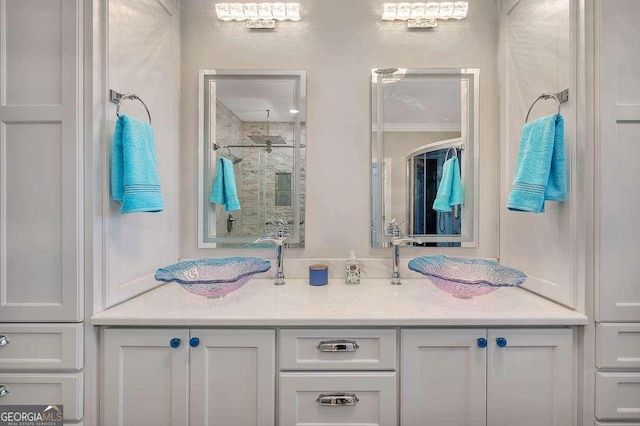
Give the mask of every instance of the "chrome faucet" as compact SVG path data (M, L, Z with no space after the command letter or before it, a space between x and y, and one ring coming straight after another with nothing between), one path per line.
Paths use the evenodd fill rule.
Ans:
M393 267L391 281L392 285L401 285L401 278L399 270L400 254L400 245L407 243L415 243L422 244L422 241L416 238L405 236L401 236L401 228L400 230L401 223L398 223L396 219L393 219L387 228L387 234L391 239L391 243L393 250Z
M401 278L399 270L400 250L400 245L406 243L417 243L422 244L422 241L416 238L410 237L403 237L399 238L394 238L391 242L393 249L393 269L391 281L391 284L396 285L401 285Z
M266 236L256 239L253 243L272 242L276 245L277 270L274 285L285 285L285 278L283 270L284 243L290 235L290 228L287 222L283 220L279 220L276 222L277 228L275 232Z

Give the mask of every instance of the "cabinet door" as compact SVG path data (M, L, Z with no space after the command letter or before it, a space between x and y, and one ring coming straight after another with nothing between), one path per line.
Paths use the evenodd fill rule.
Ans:
M478 339L486 339L486 330L461 330L452 329L448 330L402 330L401 387L401 420L403 426L445 425L450 426L486 426L486 369L487 349L482 347L486 342Z
M598 207L599 225L597 240L599 247L599 261L596 278L599 299L597 320L604 322L626 321L633 322L640 321L640 264L637 260L640 255L640 247L637 240L637 212L640 207L640 193L635 185L640 177L640 170L637 166L637 159L640 155L638 136L640 132L640 80L636 71L640 66L640 56L638 50L640 35L637 30L637 19L640 14L640 3L636 0L605 0L597 2L599 9L599 69L599 146L596 166L599 173L599 203Z
M191 331L190 370L190 425L195 426L203 425L258 426L273 426L275 422L275 330L201 330L195 329Z
M573 397L573 336L571 329L506 329L504 330L490 330L488 336L487 411L487 423L491 426L567 426L575 424Z
M188 425L187 414L188 384L188 330L170 329L106 329L103 334L103 351L101 425L106 426L118 425L127 426L184 426ZM179 345L175 348L171 346L172 339L180 339Z
M80 38L83 19L76 0L43 1L31 0L8 0L0 2L0 47L2 59L0 63L0 183L0 315L0 321L21 322L82 321L82 304L80 300L82 281L82 165L83 157L80 112L82 56Z

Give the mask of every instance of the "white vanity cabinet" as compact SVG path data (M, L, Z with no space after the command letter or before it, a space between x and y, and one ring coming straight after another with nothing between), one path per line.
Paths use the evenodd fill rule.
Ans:
M126 329L112 328L103 331L103 350L101 426L115 425L139 426L154 425L180 426L193 425L249 425L266 426L273 425L275 420L275 334L274 330Z
M563 426L575 424L573 396L573 333L571 329L418 329L402 331L401 352L401 426L416 426L428 424L445 424L449 426L540 426Z

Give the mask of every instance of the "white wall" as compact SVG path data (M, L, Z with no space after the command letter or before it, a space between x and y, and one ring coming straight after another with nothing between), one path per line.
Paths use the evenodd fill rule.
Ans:
M390 257L391 249L370 249L370 69L376 67L409 67L413 68L480 67L480 246L474 249L405 249L403 256L432 253L469 256L498 257L498 82L497 62L498 34L498 12L495 0L471 0L468 18L461 21L442 21L437 29L425 31L409 31L403 23L382 22L379 17L382 3L378 0L300 0L304 20L298 23L279 23L276 31L248 31L242 23L217 21L213 0L184 0L181 9L182 29L181 144L182 202L181 257L186 258L222 256L236 254L271 256L274 251L197 249L197 94L199 69L302 69L307 71L308 123L306 238L306 249L290 249L286 255L290 258L324 258L345 257L354 249L359 257Z
M576 112L577 100L576 67L575 26L576 0L510 0L503 2L502 24L502 39L504 78L502 122L503 137L500 219L500 262L523 271L529 275L525 287L561 303L573 307L577 306L579 285L577 263L581 248L579 242L583 231L578 228L583 209L578 208L580 201L578 186L583 174L575 159L579 148L576 138ZM547 202L545 214L507 211L506 202L511 188L522 128L528 110L539 94L570 88L570 100L561 107L565 122L568 195L566 202ZM553 101L539 101L531 113L531 120L556 112L557 104Z
M104 246L103 259L104 265L103 288L104 306L111 306L157 286L154 275L159 267L176 262L179 256L179 187L178 182L179 136L178 132L179 32L179 7L175 0L111 0L107 3L106 28L107 42L105 56L105 90L112 89L122 93L137 93L149 108L153 121L155 149L165 209L159 213L119 214L120 204L113 201L110 196L109 163L116 117L116 105L109 103L102 106L106 111L100 169L96 167L96 173L103 172L102 179L102 218ZM120 112L131 115L142 120L147 120L146 112L139 102L128 100L122 104Z

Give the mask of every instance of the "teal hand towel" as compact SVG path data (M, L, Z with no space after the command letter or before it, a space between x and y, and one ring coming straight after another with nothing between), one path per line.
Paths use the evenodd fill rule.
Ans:
M564 136L564 121L562 116L558 114L543 117L530 123L525 124L523 128L512 188L507 204L508 210L538 213L544 212L545 201L565 201L567 196L565 145Z
M433 205L434 210L442 212L451 212L453 206L463 204L465 199L464 188L461 181L459 162L457 157L452 157L444 163L443 168L442 177L438 189L436 198Z
M111 194L114 201L121 202L120 214L140 212L161 212L164 207L157 167L157 162L155 152L153 130L148 124L125 115L121 115L116 122L112 147L111 172Z
M225 211L235 211L240 210L240 205L237 192L233 163L226 158L220 157L215 178L210 195L210 202L224 205Z

